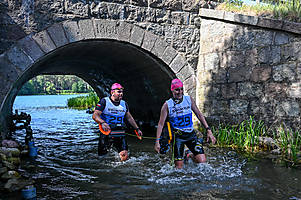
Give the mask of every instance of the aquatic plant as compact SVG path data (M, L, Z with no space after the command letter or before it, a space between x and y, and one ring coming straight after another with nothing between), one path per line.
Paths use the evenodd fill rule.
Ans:
M259 144L259 136L264 136L265 134L265 130L264 123L261 121L255 122L254 117L250 117L250 119L242 122L238 125L219 125L217 129L213 127L213 131L216 136L217 140L217 145L222 146L231 146L236 148L245 149L249 149L253 152Z
M294 131L290 129L285 128L282 126L278 128L276 132L274 132L274 137L276 137L282 152L282 159L294 166L294 165L301 164L301 136L299 132L298 131Z
M273 131L267 128L262 121L257 121L251 116L249 120L245 120L238 125L221 124L216 127L212 127L213 134L214 134L217 140L217 146L226 147L230 147L250 153L249 155L252 156L252 154L267 150L264 146L260 143L259 138L265 137L271 134L268 132L272 132L272 140L275 141L275 146L279 147L281 155L279 160L283 161L291 166L296 166L301 165L301 136L299 131L294 131L290 129L284 128L283 126L278 128Z
M99 99L96 93L89 93L88 95L84 96L74 97L67 100L67 106L70 108L76 108L85 109L89 108L97 106L96 105L99 101Z

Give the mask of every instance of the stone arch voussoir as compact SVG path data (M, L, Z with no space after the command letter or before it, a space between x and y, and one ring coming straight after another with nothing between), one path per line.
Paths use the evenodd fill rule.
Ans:
M183 80L186 87L185 87L188 92L192 91L193 94L196 87L196 79L193 68L189 64L186 60L184 56L179 53L172 47L165 42L164 39L140 27L130 23L124 21L120 21L97 19L88 19L84 20L81 20L77 22L73 21L67 21L62 23L65 31L65 34L70 43L88 39L110 39L129 43L139 47L151 53L159 58L175 73L177 77Z
M129 43L139 47L151 53L161 59L175 74L179 78L188 83L187 84L186 91L196 87L195 75L194 71L185 58L172 47L166 43L164 39L136 25L123 21L96 19L83 19L85 20L73 21L66 21L54 24L46 29L35 34L31 34L20 40L10 50L6 52L8 60L19 69L20 74L42 57L48 53L58 48L71 43L84 40L99 39L110 39Z
M7 96L14 88L14 82L20 78L24 72L49 53L63 46L76 42L85 40L102 39L108 39L126 42L144 50L144 51L149 52L160 59L174 72L175 76L184 81L185 89L191 95L195 96L196 84L196 77L193 69L186 60L184 56L179 53L162 38L136 25L123 21L96 19L83 19L85 20L73 21L66 21L54 24L44 30L34 34L29 34L24 38L17 41L15 45L1 55L0 62L1 69L0 73L6 83L5 88L2 88L1 101L1 112L3 112L3 102L6 101ZM7 76L3 74L9 72Z

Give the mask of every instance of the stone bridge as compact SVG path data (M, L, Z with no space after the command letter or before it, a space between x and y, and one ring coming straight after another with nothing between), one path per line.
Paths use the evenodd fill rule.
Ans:
M52 4L42 0L36 1L28 0L21 3L17 1L8 1L0 4L0 37L0 71L1 127L2 137L5 137L8 122L11 116L14 99L25 82L38 75L45 74L72 74L80 77L91 85L100 97L108 94L108 87L115 81L122 83L126 90L125 97L129 104L135 118L157 123L161 105L170 95L169 89L170 79L177 77L184 81L185 92L193 96L201 110L211 122L227 122L236 123L253 116L264 121L269 125L278 125L283 123L292 128L300 128L301 88L301 50L301 24L236 14L210 9L199 9L200 5L191 0L175 1L158 1L154 0L142 1L76 1L60 0Z

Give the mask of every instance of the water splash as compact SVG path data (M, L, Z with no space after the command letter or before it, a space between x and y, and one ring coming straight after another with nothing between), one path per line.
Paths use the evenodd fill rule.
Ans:
M221 165L206 163L200 164L196 164L191 161L184 165L184 169L177 169L173 166L170 165L168 160L160 158L158 155L154 155L150 153L142 152L137 155L131 155L129 160L122 162L119 161L117 152L114 155L114 159L109 162L106 162L106 165L116 169L121 169L127 171L126 169L129 169L133 177L140 177L150 183L154 183L159 185L179 187L181 185L188 185L192 184L207 185L202 187L210 187L217 188L223 185L229 185L223 183L227 182L231 183L234 188L243 178L243 173L242 169L246 162L247 161L238 162L236 158L226 157L221 158ZM131 171L134 167L135 171Z
M185 165L183 169L176 169L168 164L163 165L158 171L152 173L148 179L148 181L163 185L176 184L174 185L192 182L199 183L204 183L204 181L208 183L212 182L212 184L216 182L220 182L227 181L234 179L239 179L243 176L242 168L246 162L238 163L234 160L226 160L223 164L219 166L215 166L211 164L207 163L201 164L196 164L191 162Z

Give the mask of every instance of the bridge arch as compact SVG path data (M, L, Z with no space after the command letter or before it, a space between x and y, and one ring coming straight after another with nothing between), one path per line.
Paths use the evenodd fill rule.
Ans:
M34 77L41 74L66 74L77 75L90 84L100 97L106 95L109 91L108 87L115 81L121 82L126 87L126 92L125 97L129 103L132 111L135 117L146 120L154 119L159 114L160 108L163 102L169 95L169 85L171 79L177 77L184 80L185 90L191 95L195 96L196 80L194 71L182 55L170 46L160 37L140 27L127 22L121 21L94 19L86 19L77 21L66 21L55 24L40 32L28 35L24 38L16 42L14 46L0 56L0 73L3 78L0 82L2 87L0 97L2 102L0 107L2 130L2 137L5 137L5 132L12 113L12 108L14 100L18 92L24 83Z

